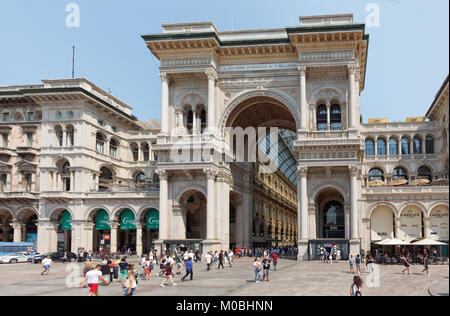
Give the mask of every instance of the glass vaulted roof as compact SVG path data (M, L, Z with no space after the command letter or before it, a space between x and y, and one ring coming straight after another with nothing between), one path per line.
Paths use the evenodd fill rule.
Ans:
M271 137L269 133L266 137L266 143L264 147L264 141L262 138L259 142L259 148L266 153L271 161L274 162L278 159L278 167L291 182L295 185L297 184L296 173L297 162L292 152L293 144L296 138L296 133L288 130L282 129L278 129L278 150L276 150L277 144L270 142Z

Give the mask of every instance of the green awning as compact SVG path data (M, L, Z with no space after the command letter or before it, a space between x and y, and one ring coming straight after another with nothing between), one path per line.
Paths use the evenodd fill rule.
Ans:
M110 229L109 220L109 215L106 210L101 209L103 210L99 210L96 215L96 230L108 230Z
M72 220L70 212L69 212L66 210L65 209L62 213L61 224L61 229L64 230L72 230L71 222Z
M120 229L130 230L131 229L136 229L135 223L135 216L133 212L131 210L127 209L122 212L121 217L120 225Z
M147 213L146 218L146 228L149 229L159 229L159 211L155 209L152 209Z

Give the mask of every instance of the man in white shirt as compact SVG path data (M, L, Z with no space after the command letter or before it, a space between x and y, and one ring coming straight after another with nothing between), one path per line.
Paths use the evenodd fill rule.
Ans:
M92 270L86 273L85 279L85 283L88 284L89 288L90 288L89 292L89 296L93 296L94 294L99 297L98 289L100 279L105 285L109 283L103 278L100 265L97 265L94 270Z
M210 252L208 252L205 256L206 261L207 265L207 271L210 271L210 266L212 261L212 257Z
M232 266L233 253L230 249L227 253L227 259L230 269Z
M171 267L174 265L174 261L172 257L169 255L167 255L166 262L166 264L169 263Z
M51 256L48 256L42 260L42 266L44 270L41 272L41 276L42 275L46 274L49 275L50 268L52 263L53 263L50 257Z

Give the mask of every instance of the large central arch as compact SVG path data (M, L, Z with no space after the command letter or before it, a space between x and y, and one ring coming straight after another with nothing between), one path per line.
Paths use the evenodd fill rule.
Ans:
M260 89L256 90L246 91L238 95L228 103L218 125L220 136L225 137L225 131L226 127L236 126L236 118L245 110L259 104L269 104L278 106L282 112L278 113L278 117L272 117L271 120L266 121L264 125L259 125L268 127L267 123L273 122L275 126L285 128L296 132L300 127L300 114L295 101L289 96L283 92L271 89ZM260 109L259 113L264 114L263 109ZM244 128L248 126L239 126Z

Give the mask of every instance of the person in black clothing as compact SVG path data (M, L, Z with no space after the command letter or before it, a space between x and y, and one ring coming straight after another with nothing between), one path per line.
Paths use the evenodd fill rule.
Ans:
M265 256L264 260L262 260L263 270L263 278L261 282L264 282L267 278L267 282L269 282L269 275L271 260L270 261L269 256Z
M222 265L223 270L224 268L224 263L223 265L224 259L224 254L223 250L222 250L219 255L218 258L219 263L217 269L219 269Z

